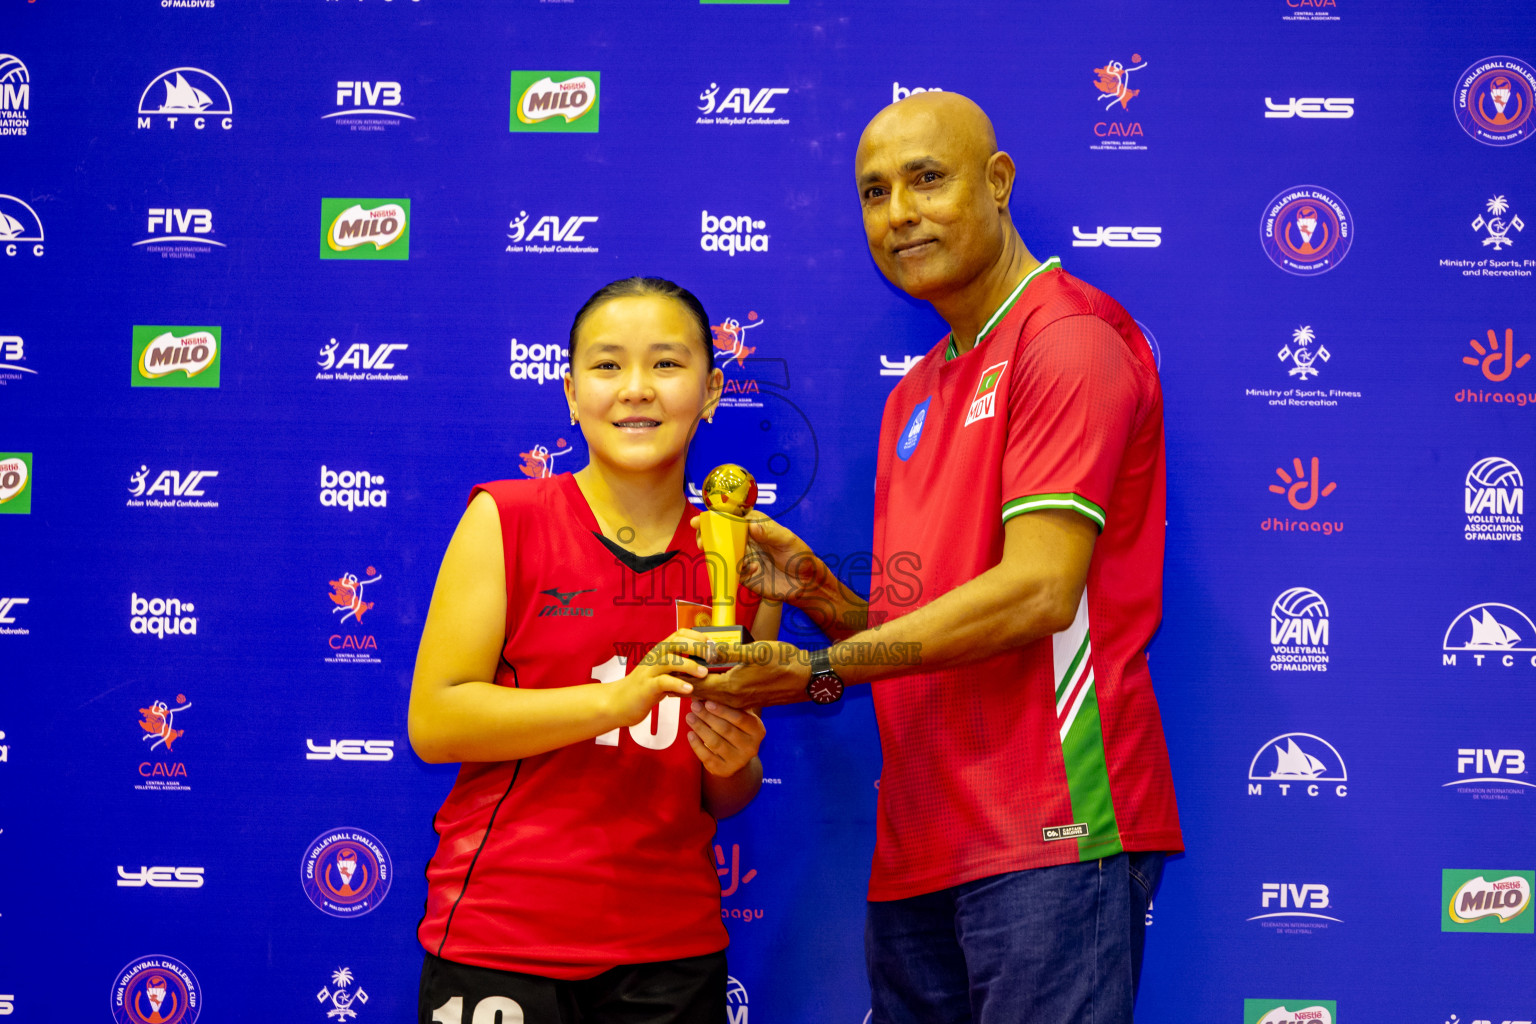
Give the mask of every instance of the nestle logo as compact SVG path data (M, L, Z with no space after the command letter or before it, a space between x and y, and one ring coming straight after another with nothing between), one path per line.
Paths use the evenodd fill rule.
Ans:
M1075 823L1066 826L1046 827L1042 829L1042 840L1047 842L1084 837L1089 835L1089 829L1086 823Z

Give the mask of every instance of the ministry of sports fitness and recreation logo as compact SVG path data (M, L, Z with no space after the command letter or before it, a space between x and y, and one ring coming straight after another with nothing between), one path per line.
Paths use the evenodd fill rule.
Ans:
M337 80L335 91L335 109L322 115L322 120L328 120L353 132L382 132L416 118L403 110L403 98L401 82L392 81Z
M370 599L376 593L368 588L383 578L375 567L369 565L361 576L351 572L344 572L336 579L328 580L331 609L334 626L327 640L328 653L324 661L330 664L381 664L376 636L365 631L364 618L376 603Z
M0 246L0 250L8 257L30 254L36 258L44 255L44 232L40 217L30 204L16 196L0 193Z
M515 132L571 132L594 133L599 132L601 73L596 71L512 71L511 76L511 109L509 129Z
M409 259L411 200L405 199L322 198L320 259L405 260Z
M1319 340L1317 333L1312 326L1303 324L1290 331L1289 340L1278 349L1276 356L1293 386L1288 388L1274 387L1244 388L1245 396L1261 398L1270 406L1291 407L1336 407L1342 402L1362 397L1362 392L1334 387L1307 386L1320 383L1323 372L1333 355L1329 348ZM1330 384L1335 381L1330 374Z
M1442 895L1441 932L1536 933L1536 917L1532 911L1533 886L1536 882L1536 872L1524 870L1442 869Z
M219 388L220 384L221 360L221 326L189 326L133 325L132 332L131 386L139 387Z
M338 358L337 353L340 347L337 339L333 337L320 349L315 380L348 382L367 381L408 381L409 374L398 372L394 359L397 353L407 351L410 345L403 343L382 343L375 345L359 342L350 343Z
M366 914L377 908L387 896L392 880L392 865L386 849L376 837L360 828L344 827L324 832L309 845L301 862L301 882L305 893L316 908L333 917L352 918Z
M1336 1024L1336 1000L1296 999L1244 999L1244 1024Z
M1347 771L1341 755L1328 741L1314 734L1295 732L1278 736L1266 742L1253 757L1248 775L1248 795L1263 796L1266 782L1283 797L1288 797L1292 788L1310 797L1328 794L1342 798L1347 796Z
M25 379L24 374L36 375L38 372L20 364L26 361L24 338L20 336L10 336L0 335L0 386L6 386L12 381Z
M214 126L228 131L233 125L232 101L229 91L219 79L208 71L193 67L177 67L164 72L151 81L142 94L138 105L137 129L189 128L200 131Z
M1344 260L1352 244L1355 226L1347 208L1339 197L1327 189L1305 184L1282 192L1267 205L1260 224L1261 242L1267 256L1282 270L1300 276L1311 276L1332 270Z
M369 994L359 985L352 989L355 979L350 968L342 966L331 972L329 985L322 986L316 996L316 1000L323 1005L330 1004L326 1016L342 1022L358 1018L358 1007L365 1006L369 999ZM499 1019L502 1014L492 1014Z
M519 469L525 478L540 479L555 476L559 471L556 465L558 457L574 451L567 439L561 437L556 439L553 448L537 443L527 451L519 452Z
M0 54L0 136L26 136L29 127L30 83L29 71L19 57L9 54Z
M137 709L138 719L136 724L143 749L142 759L137 763L137 781L134 787L137 791L178 792L190 791L187 767L175 750L176 743L186 732L184 715L193 705L184 694L177 694L173 702L155 698Z
M1136 88L1132 86L1132 74L1149 66L1140 54L1132 54L1128 64L1112 59L1105 62L1103 66L1093 68L1096 102L1102 105L1102 117L1094 123L1092 130L1094 139L1090 146L1091 150L1143 151L1147 149L1142 122L1130 119L1127 112L1130 104L1141 92L1142 78L1135 79Z
M748 340L759 340L758 335L748 333L764 325L766 321L754 310L749 310L744 321L735 317L725 317L720 324L711 325L712 343L715 350L716 365L724 371L725 378L720 401L720 408L763 408L760 382L750 374L729 372L734 363L736 370L745 371L747 358L757 351L762 345L747 345Z
M1457 748L1455 757L1457 777L1443 784L1441 788L1455 788L1456 793L1470 796L1473 800L1488 800L1507 801L1513 797L1520 797L1536 788L1536 783L1530 782L1526 752L1518 748Z
M114 981L109 995L115 1024L195 1024L202 1009L202 991L195 976L187 965L175 958L164 955L153 955L136 959L121 970Z
M715 216L706 210L701 212L701 225L700 248L707 252L722 252L733 257L738 253L761 252L765 253L769 251L770 236L764 232L767 227L766 221L754 219L746 214Z
M0 452L0 514L29 514L31 509L33 453L15 452Z
M371 474L365 470L332 471L324 463L320 469L320 487L319 498L321 506L345 508L349 512L359 509L387 507L388 491L384 486L386 482L384 475Z
M780 116L765 116L780 113L775 105L776 98L790 93L789 88L769 87L754 89L743 87L727 87L724 98L719 97L721 87L712 81L708 88L700 93L696 124L724 126L763 125L788 125L790 119Z
M1272 671L1299 671L1326 672L1329 664L1330 622L1329 611L1325 601L1316 591L1303 587L1293 587L1282 592L1272 604L1270 624L1270 640L1272 651L1270 665Z
M212 212L207 208L152 207L147 210L145 237L134 242L133 246L166 259L193 259L212 252L213 248L226 248L225 243L215 239Z
M1504 250L1514 248L1526 225L1508 197L1502 193L1487 198L1478 214L1469 222L1470 229L1480 240L1482 252L1490 254L1472 259L1478 250L1470 250L1465 254L1439 259L1439 266L1456 272L1459 276L1474 278L1530 278L1536 275L1536 258L1518 258L1513 252L1505 254Z
M219 507L219 502L208 497L204 487L207 481L219 476L219 470L187 470L163 469L150 482L151 470L147 464L141 464L137 471L131 474L126 506L132 508L182 508L213 509Z
M1518 665L1536 666L1536 624L1524 612L1512 605L1494 602L1485 602L1466 609L1455 618L1447 629L1442 644L1442 666L1500 667L1512 668Z
M1472 138L1486 145L1497 146L1513 145L1528 138L1536 122L1531 119L1536 101L1536 71L1524 60L1507 56L1494 56L1474 63L1459 77L1453 95L1453 107L1458 123Z
M1475 462L1466 475L1464 496L1465 528L1464 536L1466 540L1518 541L1523 540L1523 479L1518 467L1509 460L1499 457L1487 457Z
M532 218L532 228L529 227L530 217L526 210L521 210L508 224L506 252L541 255L553 253L598 253L601 247L590 243L586 233L588 224L598 223L599 217L591 215L574 215L562 217L548 214Z
M1331 923L1343 923L1342 919L1322 911L1333 911L1330 886L1320 883L1263 882L1260 891L1260 912L1246 919L1250 922L1259 922L1260 926L1276 934L1297 934L1308 935L1327 930Z
M1511 213L1509 200L1503 195L1495 195L1487 200L1484 212L1479 214L1470 224L1474 231L1486 233L1482 241L1483 246L1493 246L1493 251L1497 252L1516 243L1510 234L1523 231L1525 224L1517 213Z

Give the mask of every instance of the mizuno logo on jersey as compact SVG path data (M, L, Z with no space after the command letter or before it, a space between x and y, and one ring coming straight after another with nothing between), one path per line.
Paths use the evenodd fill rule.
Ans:
M595 592L595 588L566 591L562 591L557 588L551 588L539 592L557 600L559 604L549 604L539 609L538 617L555 616L593 617L594 609L571 605L572 600L582 594Z
M995 402L1000 382L1007 365L1005 361L987 368L983 373L968 411L964 425L968 426L975 421L991 418L995 415Z

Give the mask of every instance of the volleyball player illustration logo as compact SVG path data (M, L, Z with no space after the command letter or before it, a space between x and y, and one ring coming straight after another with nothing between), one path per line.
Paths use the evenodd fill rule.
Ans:
M301 878L306 895L317 908L331 916L345 918L360 916L373 910L386 898L392 879L392 864L382 843L368 832L351 827L332 830L319 836L307 849L301 865Z
M111 994L112 1013L117 1024L195 1024L201 1009L201 992L196 978L185 964L171 957L158 955L138 959L125 967L116 977Z
M1536 101L1536 70L1522 60L1506 56L1494 56L1478 62L1467 69L1458 81L1453 100L1453 107L1459 123L1468 134L1483 144L1497 146L1511 145L1526 140L1533 126L1532 111Z
M337 606L332 612L343 613L339 622L344 623L349 619L354 619L360 624L365 613L374 607L374 603L363 599L364 587L383 579L375 567L369 565L365 571L365 579L351 573L343 573L340 579L328 581L331 589L330 600Z
M747 357L757 350L757 346L749 346L744 343L747 330L762 326L764 322L756 311L749 311L747 315L747 323L743 324L737 319L728 317L720 325L711 325L714 348L725 356L722 366L734 362L739 366L743 365Z
M537 443L529 451L519 452L520 470L525 477L536 479L551 477L555 475L554 463L557 457L568 453L573 450L566 439L557 437L554 450Z
M1327 189L1306 185L1283 192L1270 202L1261 221L1261 240L1267 255L1280 268L1292 274L1306 276L1331 270L1344 260L1352 243L1353 226L1350 214L1340 198Z
M1111 110L1118 105L1122 110L1127 109L1129 101L1138 95L1141 90L1129 88L1129 76L1134 71L1140 70L1148 66L1138 53L1131 56L1131 65L1127 66L1118 61L1110 60L1105 66L1093 69L1096 78L1094 85L1101 94L1098 99L1105 102L1105 111Z
M141 739L152 742L150 749L156 749L164 745L168 751L172 751L175 740L185 734L185 729L174 728L175 715L192 707L184 695L178 695L176 707L172 707L163 701L152 701L149 707L137 709L141 717L138 724L145 734Z

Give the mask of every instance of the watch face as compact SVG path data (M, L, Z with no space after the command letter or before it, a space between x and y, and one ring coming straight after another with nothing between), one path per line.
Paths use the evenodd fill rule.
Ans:
M843 694L843 682L834 674L829 673L813 677L808 686L808 693L812 701L823 705L833 703L840 699Z

